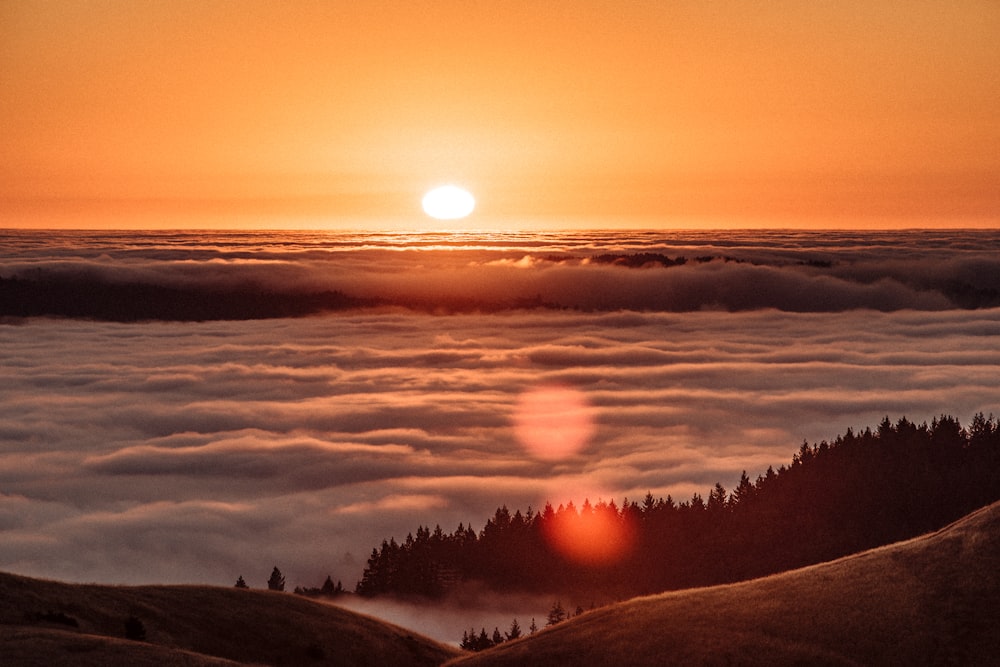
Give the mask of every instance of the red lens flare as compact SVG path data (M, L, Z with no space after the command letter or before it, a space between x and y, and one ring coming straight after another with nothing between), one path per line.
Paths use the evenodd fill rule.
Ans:
M634 541L634 532L629 524L612 508L605 504L578 512L573 508L563 509L555 514L551 521L546 522L545 537L556 550L568 559L582 564L599 566L613 563L624 557L632 548Z

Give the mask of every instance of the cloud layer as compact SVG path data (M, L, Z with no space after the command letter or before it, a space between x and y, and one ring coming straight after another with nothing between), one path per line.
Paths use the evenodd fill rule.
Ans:
M295 316L355 307L398 306L432 312L491 312L532 307L597 311L689 312L699 310L747 311L771 308L786 312L839 312L861 308L881 311L1000 307L1000 236L993 232L921 232L895 234L763 233L756 236L714 233L609 235L598 233L539 237L327 235L212 234L202 239L171 233L152 234L141 244L128 243L127 236L94 234L55 236L51 245L34 243L28 232L7 232L4 240L15 251L0 260L0 314L68 316L118 320L205 320Z
M783 244L745 246L732 240L716 254L767 259L767 264L712 262L690 268L702 290L714 271L734 290L750 275L777 275L775 290L794 293L782 280L800 281L834 304L839 288L920 300L921 308L819 308L797 313L773 308L695 310L583 309L602 297L601 281L587 282L581 276L616 276L616 301L645 288L635 303L650 303L670 280L680 299L685 268L633 269L582 264L586 253L648 251L703 255L708 241L701 237L673 247L642 237L629 243L588 237L524 240L532 248L452 247L377 244L312 250L300 237L292 249L249 235L201 248L193 237L127 244L122 236L85 246L72 237L6 254L3 272L106 264L109 275L140 272L164 281L227 280L269 256L277 283L325 285L352 278L354 289L418 291L487 273L509 254L483 290L525 273L524 294L534 275L583 300L577 310L535 309L449 314L389 308L351 310L307 318L241 321L121 323L33 318L0 326L0 570L76 581L233 583L241 573L251 586L260 587L277 564L291 585L318 586L328 573L352 587L372 547L391 534L400 540L420 523L448 529L470 522L478 529L500 503L519 508L569 500L704 493L717 481L731 488L745 468L751 476L788 462L803 440L817 441L903 415L919 422L948 412L966 423L977 412L1000 413L1000 309L952 309L931 286L984 261L996 235L956 235L927 242L914 237L837 244L820 235L784 237ZM594 434L580 452L556 460L532 455L519 445L513 425L521 396L541 386L571 387L581 392L594 416ZM833 263L820 276L796 263L803 255ZM987 267L966 276L986 289L999 279ZM526 251L565 259L522 261ZM322 278L311 257L315 251L330 275Z

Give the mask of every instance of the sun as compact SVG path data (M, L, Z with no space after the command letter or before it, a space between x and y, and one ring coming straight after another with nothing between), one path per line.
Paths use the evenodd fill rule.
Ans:
M425 194L422 200L422 207L426 214L436 219L445 220L453 220L467 217L475 208L475 199L470 192L455 185L449 184L432 189Z

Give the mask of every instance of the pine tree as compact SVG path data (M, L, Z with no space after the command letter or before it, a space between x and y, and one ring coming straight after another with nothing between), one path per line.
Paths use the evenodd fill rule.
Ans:
M529 627L529 633L530 635L534 635L538 630L538 628L534 617L532 617L532 619L531 623Z
M248 587L241 574L236 581L235 588L242 589L247 589Z
M320 591L322 595L328 596L332 596L336 594L336 589L331 577L328 575Z
M748 503L752 501L755 489L749 478L745 469L741 475L740 480L736 488L732 493L729 500L730 507L745 507Z
M717 482L709 496L707 504L707 510L714 513L718 513L726 509L727 500L728 496L726 491L722 484Z
M562 606L560 601L556 601L553 605L547 617L547 626L552 626L566 620L567 616L566 612Z
M514 618L511 625L510 630L505 633L506 640L511 641L520 638L522 635L522 631L520 627L516 618Z
M357 583L356 588L356 594L367 596L372 596L380 592L385 592L381 589L383 570L379 550L374 547L362 575L362 580ZM387 543L383 542L383 548Z
M496 626L491 639L493 645L498 645L504 642L504 637Z
M268 581L268 589L274 591L284 591L285 585L285 579L279 569L275 566Z

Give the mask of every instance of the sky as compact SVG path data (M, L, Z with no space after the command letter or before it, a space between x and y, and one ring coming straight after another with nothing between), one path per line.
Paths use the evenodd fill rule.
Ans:
M669 2L574 0L496 2L483 0L317 2L101 0L91 2L7 0L0 7L0 227L47 228L439 228L420 213L420 197L430 187L451 181L470 189L480 204L461 228L528 229L559 227L996 227L1000 201L1000 4L991 0L872 2Z

